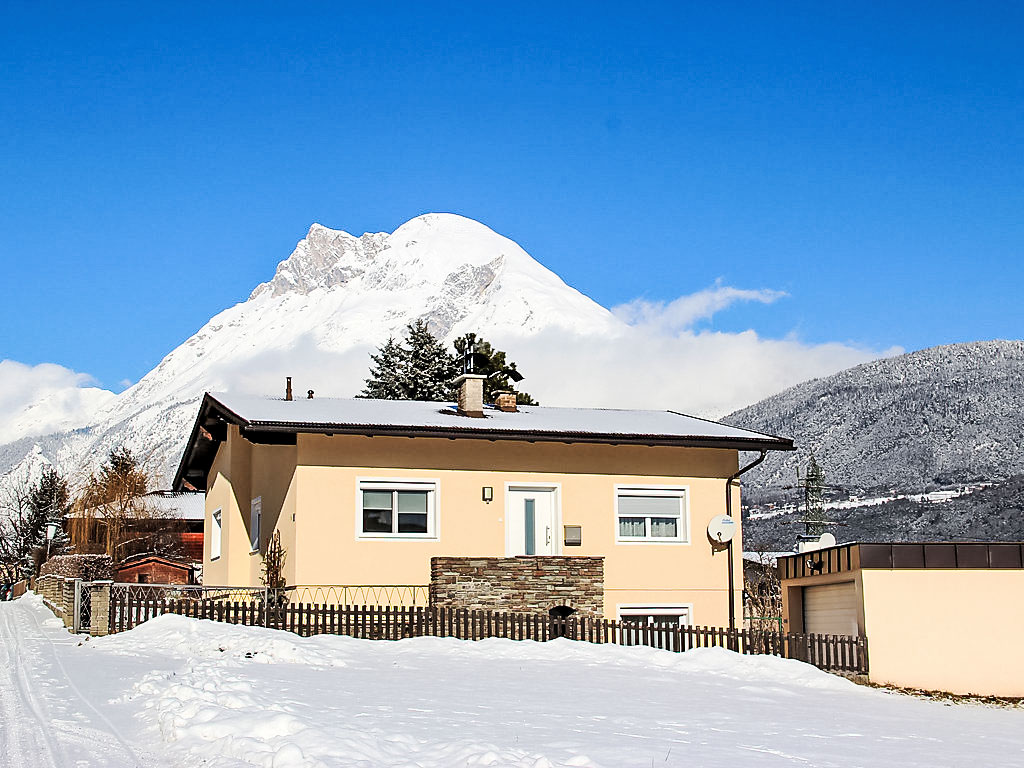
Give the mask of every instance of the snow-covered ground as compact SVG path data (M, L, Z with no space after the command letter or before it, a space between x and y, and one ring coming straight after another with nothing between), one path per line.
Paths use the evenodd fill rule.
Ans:
M496 640L472 642L427 638L388 643L327 636L305 639L282 632L164 616L122 635L85 641L67 634L35 595L0 605L0 765L33 768L37 766L395 766L427 768L458 766L891 766L1024 765L1024 711L965 704L952 706L860 687L797 662L765 657L742 657L720 649L698 650L679 655L651 649L604 647L559 640L545 644Z

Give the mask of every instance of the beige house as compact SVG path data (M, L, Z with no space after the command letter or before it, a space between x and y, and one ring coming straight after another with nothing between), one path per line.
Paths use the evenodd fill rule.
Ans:
M195 487L206 492L204 582L209 585L258 585L268 540L278 530L287 553L286 576L289 585L428 585L432 558L593 556L603 558L603 611L606 616L665 617L705 625L729 625L731 583L734 607L741 604L742 558L708 539L706 528L713 517L739 508L739 451L793 450L791 441L672 412L515 406L514 398L503 398L500 407L483 406L479 376L462 376L459 404L357 399L278 399L207 393L175 479L175 488ZM733 545L743 551L738 534Z
M1024 667L1019 658L1020 638L1024 636L1024 543L935 543L871 543L849 544L782 557L778 561L786 631L868 636L870 681L904 687L968 694L1024 697Z

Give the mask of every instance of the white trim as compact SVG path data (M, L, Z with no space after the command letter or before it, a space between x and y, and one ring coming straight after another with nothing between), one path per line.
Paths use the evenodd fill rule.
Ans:
M355 538L360 541L439 541L441 537L440 532L440 510L441 482L440 478L396 477L357 477L355 484L355 495L353 511ZM362 492L367 485L371 491L375 489L384 490L411 490L428 491L427 530L426 534L400 533L365 533L362 529Z
M554 525L555 546L552 556L562 555L563 547L562 524L562 506L561 502L562 486L561 482L523 482L505 481L504 486L505 553L506 557L512 557L512 534L509 523L512 491L529 491L534 490L551 492L554 509Z
M614 540L616 544L632 545L661 545L690 546L692 542L691 529L690 498L690 486L686 485L638 484L615 484L614 489L614 513L613 517L614 533ZM619 533L619 501L620 493L632 491L639 492L631 495L648 495L652 496L677 494L681 500L681 511L680 528L683 532L683 536L670 538L666 537L622 538Z
M250 533L250 554L257 554L261 552L262 518L262 496L256 496L251 499L250 504L250 514L249 519Z
M627 616L633 611L633 615L642 614L660 614L686 616L687 622L680 625L694 626L693 603L674 603L662 604L640 603L623 603L616 605L616 618L621 621L623 617L623 610L627 611Z

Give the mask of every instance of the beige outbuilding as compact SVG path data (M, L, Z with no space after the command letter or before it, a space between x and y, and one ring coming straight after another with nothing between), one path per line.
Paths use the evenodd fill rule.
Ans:
M289 585L421 586L431 582L431 558L471 557L486 558L590 556L603 559L603 611L606 616L727 626L731 605L741 606L742 558L709 541L706 530L711 518L739 508L739 451L793 450L791 441L672 412L519 406L507 400L495 406L463 402L474 394L464 381L459 403L318 398L293 400L216 394L206 394L174 483L206 491L205 585L258 586L270 536L277 532L287 553L285 577ZM742 552L739 534L732 546Z
M1024 697L1024 665L1020 658L1020 640L1024 635L1024 549L1023 543L930 542L922 543L854 543L782 557L778 561L786 632L867 636L870 681L903 687L965 694Z

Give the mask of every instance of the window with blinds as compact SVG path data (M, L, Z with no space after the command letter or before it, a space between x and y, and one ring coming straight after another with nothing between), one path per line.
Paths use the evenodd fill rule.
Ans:
M686 514L686 491L682 489L652 488L629 488L621 487L617 489L616 508L617 540L621 542L641 541L658 542L687 542L688 528Z

